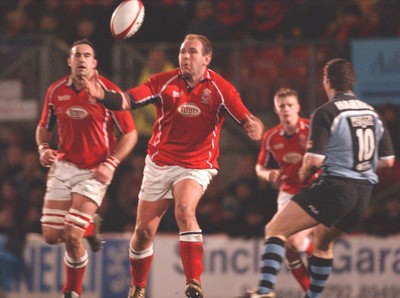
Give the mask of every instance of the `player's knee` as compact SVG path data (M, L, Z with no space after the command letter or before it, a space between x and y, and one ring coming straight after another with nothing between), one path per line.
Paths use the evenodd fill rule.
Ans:
M146 226L137 226L135 229L135 235L137 240L141 242L150 241L153 239L154 235L154 233L151 228L150 228Z
M42 232L43 237L45 242L51 245L60 243L64 241L64 221L67 211L63 210L44 208L43 213L41 218Z
M196 216L196 212L195 209L188 205L177 205L175 209L175 217L177 221L185 222L186 221L191 221Z
M64 241L63 232L63 230L57 230L42 226L42 235L44 240L47 244L54 245L58 244Z

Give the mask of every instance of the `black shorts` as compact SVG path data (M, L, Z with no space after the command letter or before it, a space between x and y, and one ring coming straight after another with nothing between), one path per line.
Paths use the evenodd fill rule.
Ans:
M319 222L329 227L334 226L344 232L350 233L357 225L363 213L368 206L373 188L373 185L367 181L333 176L326 177L321 176L308 188L301 191L291 199L302 207L309 215Z

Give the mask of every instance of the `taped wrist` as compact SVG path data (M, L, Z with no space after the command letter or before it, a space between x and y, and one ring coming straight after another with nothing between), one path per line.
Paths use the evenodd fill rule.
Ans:
M104 90L104 99L100 101L104 106L110 110L122 110L122 105L123 101L122 94L118 92L115 92Z
M44 154L45 150L50 148L49 144L47 143L43 143L39 145L38 148L39 155L42 156Z
M120 163L120 162L117 158L113 156L110 156L102 163L106 166L112 170L115 170L118 166Z

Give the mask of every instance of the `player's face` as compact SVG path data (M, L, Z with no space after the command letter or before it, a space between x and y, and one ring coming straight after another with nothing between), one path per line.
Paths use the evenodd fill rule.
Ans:
M179 57L179 61L180 69L185 78L189 80L195 80L202 76L204 73L211 60L211 56L207 54L208 55L203 55L203 48L202 44L199 40L195 39L196 40L185 40L182 44L180 50Z
M281 122L286 122L284 123L295 125L293 124L297 123L298 118L298 114L300 110L300 106L297 98L298 97L290 95L292 96L280 97L276 98L275 101L275 111L278 115Z
M68 64L71 68L71 73L74 78L79 79L83 76L89 79L93 74L97 66L97 61L94 56L94 52L92 47L86 44L80 44L75 46L71 49L70 56L68 59Z

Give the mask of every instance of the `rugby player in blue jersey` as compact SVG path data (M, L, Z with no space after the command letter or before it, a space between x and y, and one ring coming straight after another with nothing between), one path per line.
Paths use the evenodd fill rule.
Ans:
M299 175L301 181L305 181L318 170L323 169L320 177L309 187L299 192L268 224L266 230L266 240L262 260L259 284L257 288L247 293L246 297L255 298L277 297L272 291L285 254L285 243L288 237L307 228L316 227L314 231L314 250L310 262L310 285L304 298L317 298L321 295L332 268L333 258L333 244L342 232L350 233L355 228L370 199L374 184L378 183L377 168L393 166L395 161L394 150L390 136L381 119L375 109L358 98L353 92L353 85L355 81L355 73L352 64L344 59L333 59L324 66L323 85L329 101L315 110L311 119L311 127L307 149Z

